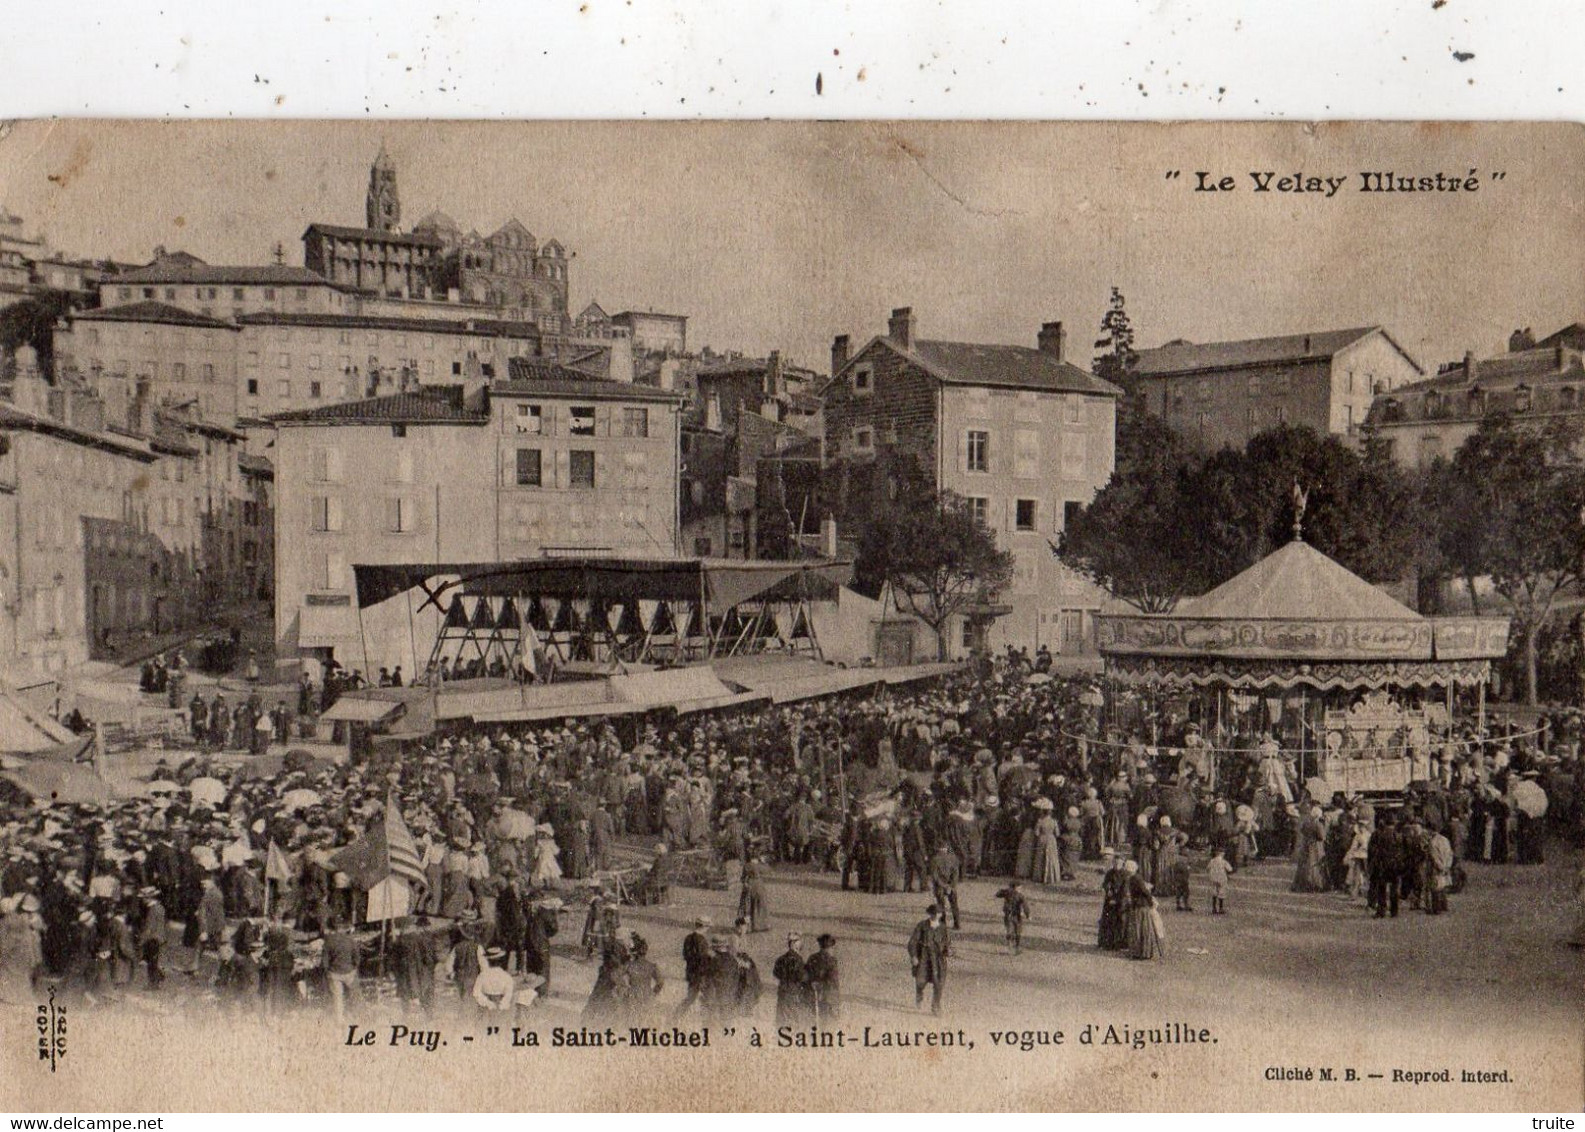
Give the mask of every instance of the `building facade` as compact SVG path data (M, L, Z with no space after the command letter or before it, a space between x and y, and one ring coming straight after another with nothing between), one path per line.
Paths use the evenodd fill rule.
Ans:
M66 372L75 372L101 393L109 403L128 403L142 390L174 404L193 404L203 419L229 423L239 415L238 352L238 325L160 301L141 300L124 305L78 312L56 335L56 366Z
M1196 445L1209 450L1228 445L1241 448L1257 433L1285 424L1309 427L1320 434L1355 439L1375 397L1423 376L1421 367L1380 326L1204 344L1177 341L1141 352L1132 381L1143 405Z
M1451 459L1463 443L1477 431L1484 417L1503 412L1522 425L1539 429L1558 421L1573 421L1585 426L1585 367L1580 349L1563 344L1557 335L1557 344L1519 349L1481 361L1468 354L1463 361L1442 367L1432 378L1400 387L1377 398L1369 418L1376 432L1398 462L1409 468L1425 467L1439 459Z
M216 320L235 320L244 315L262 313L291 314L322 314L347 313L356 310L356 296L313 270L279 264L251 265L211 265L185 252L169 253L163 248L156 248L154 262L102 280L99 284L99 307L106 309L156 303Z
M648 311L644 312L629 310L609 316L610 326L628 333L636 351L676 357L687 354L687 316Z
M87 660L120 658L151 636L214 622L216 611L253 597L245 565L245 515L267 528L269 498L244 482L238 466L240 433L141 401L112 409L94 390L71 382L46 383L33 365L30 351L19 351L21 366L9 400L0 402L0 601L0 668L18 683L33 684L69 671ZM245 512L243 502L250 497L267 510Z
M438 611L398 608L400 601L359 611L353 589L353 564L499 561L550 554L632 554L653 557L676 553L678 397L658 390L590 377L551 363L519 360L505 381L474 380L275 416L276 520L276 631L279 656L299 659L317 671L329 660L368 671L400 664L412 674L428 661L413 642L433 639Z
M1032 649L1045 645L1057 653L1090 651L1094 616L1106 595L1060 564L1051 549L1073 508L1087 504L1112 475L1118 389L1066 361L1062 324L1046 323L1034 348L920 339L909 307L893 311L887 331L850 356L847 336L835 339L831 380L824 393L825 451L834 513L839 529L851 537L861 529L905 461L919 468L936 488L957 492L1015 561L1015 576L1006 593L985 596L999 614L981 631L983 620L966 616L950 627L952 655L1011 644Z

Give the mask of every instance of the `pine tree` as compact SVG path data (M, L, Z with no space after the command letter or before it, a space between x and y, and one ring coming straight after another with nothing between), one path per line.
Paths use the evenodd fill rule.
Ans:
M1140 357L1134 347L1134 332L1125 304L1125 297L1117 286L1112 286L1108 308L1101 321L1101 335L1095 343L1096 355L1093 361L1092 369L1095 375L1120 386L1132 397L1133 391L1133 374Z

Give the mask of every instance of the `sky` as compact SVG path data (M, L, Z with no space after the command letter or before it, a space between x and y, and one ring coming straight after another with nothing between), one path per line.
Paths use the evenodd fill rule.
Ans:
M1423 365L1498 352L1518 325L1542 335L1585 317L1585 127L1562 124L765 123L99 122L20 122L0 136L0 203L66 253L146 263L158 244L223 264L266 263L280 242L290 263L302 263L301 231L311 222L362 226L369 164L383 142L396 163L405 226L437 207L485 235L515 215L542 241L554 236L571 252L572 313L595 299L607 310L649 309L690 315L690 345L762 354L771 349L825 371L832 335L848 332L858 344L884 331L892 307L912 306L920 337L1033 345L1041 322L1065 321L1072 355L1086 362L1112 287L1122 288L1141 347L1180 338L1207 341L1380 324ZM1479 178L1475 192L1382 195L1358 192L1362 170ZM1255 192L1251 172L1345 178L1337 193ZM1235 178L1232 192L1195 192L1199 172Z

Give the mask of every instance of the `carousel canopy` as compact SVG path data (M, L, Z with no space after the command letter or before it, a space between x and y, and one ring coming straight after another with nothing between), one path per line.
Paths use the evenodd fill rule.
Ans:
M1509 624L1506 618L1427 618L1408 608L1306 543L1296 539L1210 592L1183 602L1171 614L1108 613L1097 616L1097 645L1114 673L1138 678L1260 686L1312 683L1327 686L1379 686L1392 683L1439 684L1483 679L1490 660L1505 655Z

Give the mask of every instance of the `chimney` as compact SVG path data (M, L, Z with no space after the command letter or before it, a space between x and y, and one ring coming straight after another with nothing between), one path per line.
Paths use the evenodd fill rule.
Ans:
M1065 361L1066 333L1062 321L1043 322L1038 335L1037 342L1039 351L1049 355L1059 362Z
M665 359L659 366L657 377L658 388L669 391L676 389L680 362L673 359Z
M820 535L821 545L821 552L824 557L833 559L837 557L837 524L834 518L828 516L821 521Z
M1477 369L1475 358L1473 351L1466 351L1464 356L1462 365L1464 373L1464 379L1469 382L1473 382L1476 378Z
M780 350L771 350L768 355L767 368L767 383L769 387L767 392L774 393L780 390L783 367Z
M851 342L849 334L842 334L836 336L833 340L831 348L831 375L836 375L847 363L849 359Z
M462 387L463 404L466 409L475 410L482 406L488 406L487 390L489 383L483 374L481 364L476 354L470 352L463 362Z
M903 350L911 350L913 345L915 322L911 307L903 307L892 310L888 325L888 337Z

